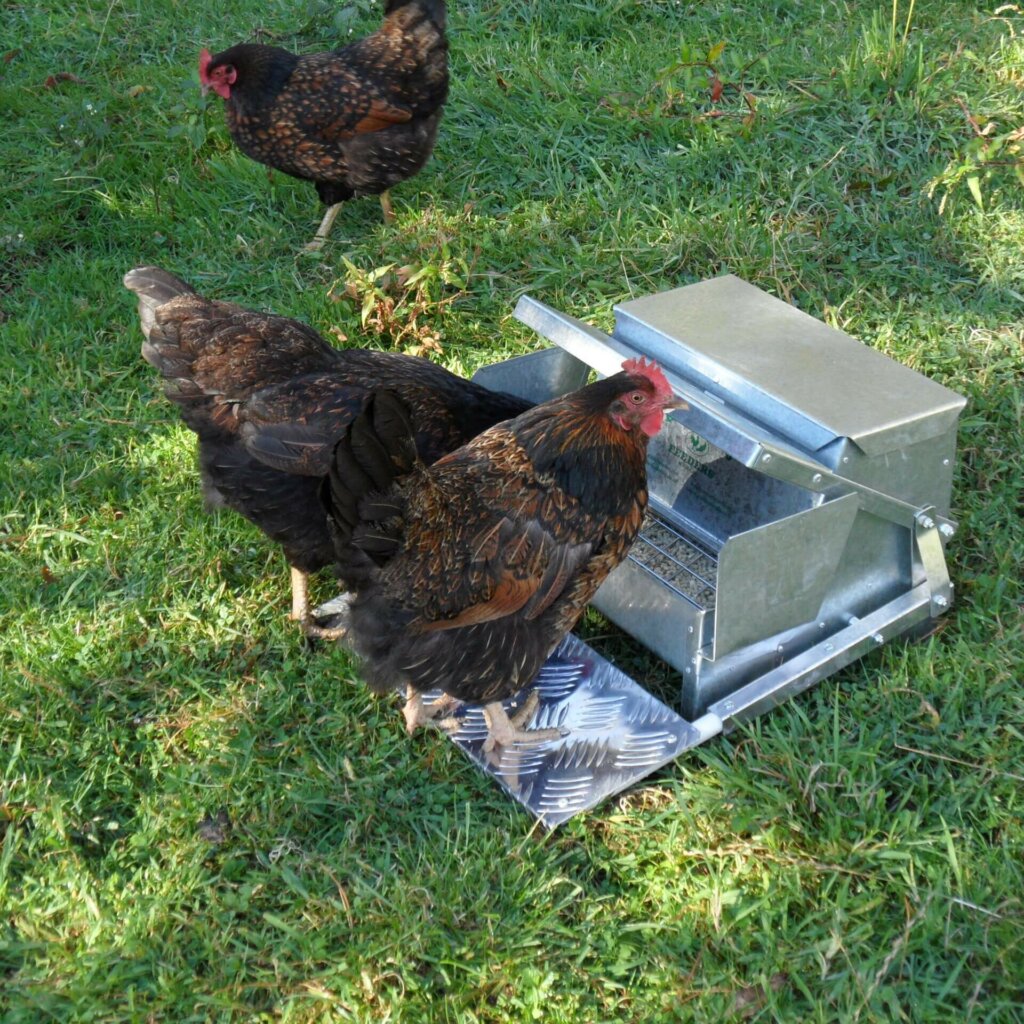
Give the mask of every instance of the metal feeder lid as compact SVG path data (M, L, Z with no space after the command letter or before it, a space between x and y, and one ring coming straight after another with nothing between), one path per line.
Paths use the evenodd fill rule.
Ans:
M965 398L731 274L616 305L615 337L656 359L661 365L762 422L806 451L814 452L845 436L870 457L941 435L952 427L965 403Z

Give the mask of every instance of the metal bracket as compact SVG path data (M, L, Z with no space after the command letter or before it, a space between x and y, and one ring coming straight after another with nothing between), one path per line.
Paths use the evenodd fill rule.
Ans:
M934 507L929 506L920 510L915 517L914 528L914 541L930 594L931 617L936 618L948 609L952 601L953 586L950 579L942 545L942 526L938 522Z

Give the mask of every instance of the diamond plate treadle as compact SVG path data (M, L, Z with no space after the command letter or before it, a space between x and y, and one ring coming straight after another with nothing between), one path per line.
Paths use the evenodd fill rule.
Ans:
M529 729L558 727L567 732L562 738L532 746L514 746L483 753L482 748L487 731L481 708L474 705L458 711L462 725L450 737L473 761L550 828L622 790L678 756L684 750L700 742L700 732L575 636L570 634L548 660L536 679L541 703ZM526 696L526 691L504 705L510 710ZM441 694L425 694L424 703L430 705Z

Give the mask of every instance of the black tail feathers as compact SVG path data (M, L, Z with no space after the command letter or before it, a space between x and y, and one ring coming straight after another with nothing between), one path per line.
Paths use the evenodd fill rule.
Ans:
M335 447L330 470L321 487L321 498L326 510L342 577L358 576L357 567L365 565L367 555L378 565L384 564L400 543L400 529L395 522L401 514L401 506L389 492L396 481L411 472L418 464L414 432L408 411L398 397L390 391L382 390L372 394L364 410L351 423Z

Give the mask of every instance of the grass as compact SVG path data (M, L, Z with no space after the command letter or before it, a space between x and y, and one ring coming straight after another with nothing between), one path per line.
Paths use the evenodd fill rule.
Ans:
M374 199L351 202L321 260L298 252L320 219L312 189L250 164L229 145L218 103L199 99L195 55L253 35L307 51L375 25L376 4L182 4L71 0L58 8L3 6L0 97L7 113L0 187L0 595L0 1016L5 1022L250 1021L1024 1021L1024 1009L1023 443L1024 207L1016 133L1024 122L1024 18L1020 6L937 1L871 6L827 0L711 5L628 0L462 2L451 10L453 90L436 155L420 177L395 189L398 226L384 227ZM607 328L615 301L732 271L970 397L960 428L954 507L962 526L948 553L959 599L940 631L919 645L891 644L742 730L704 745L638 787L547 837L440 737L404 738L395 705L368 696L343 651L308 652L288 621L284 562L242 521L203 513L188 435L140 358L137 320L120 275L147 261L186 275L208 293L305 318L346 344L417 345L412 319L442 346L432 357L461 372L539 344L509 313L523 291ZM395 300L379 330L361 330L362 296L376 285ZM424 270L419 290L387 292L372 272L392 264ZM664 691L672 673L608 639L628 668Z

